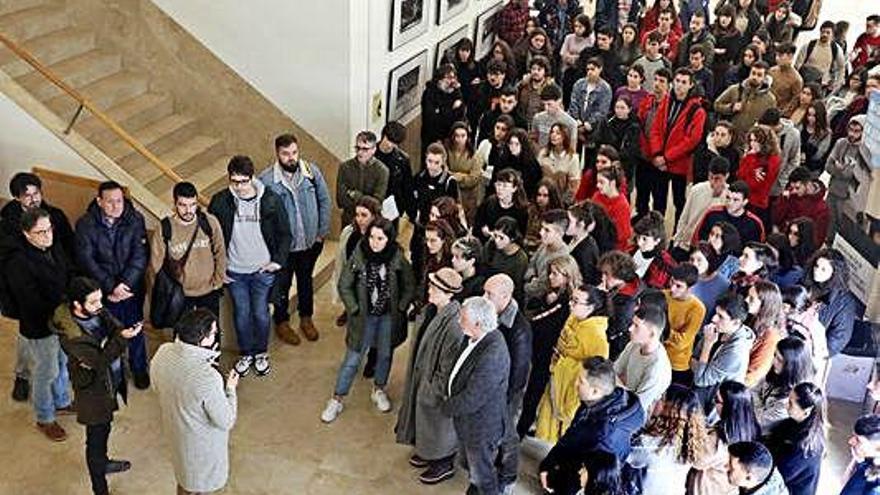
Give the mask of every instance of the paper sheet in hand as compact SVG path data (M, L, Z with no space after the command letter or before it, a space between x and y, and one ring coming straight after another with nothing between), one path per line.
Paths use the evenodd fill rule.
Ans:
M395 199L393 195L386 198L382 203L381 215L388 220L392 221L401 216L397 208Z

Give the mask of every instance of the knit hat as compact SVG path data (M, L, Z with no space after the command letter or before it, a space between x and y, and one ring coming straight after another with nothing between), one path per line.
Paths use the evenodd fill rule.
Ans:
M456 294L462 291L462 277L454 270L452 268L444 267L435 272L429 274L428 279L432 285L448 293Z

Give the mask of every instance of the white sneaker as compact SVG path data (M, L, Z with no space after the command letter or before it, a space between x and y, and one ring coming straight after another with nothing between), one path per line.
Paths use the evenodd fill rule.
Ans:
M390 411L392 407L390 400L384 390L380 389L374 389L371 395L371 401L375 404L377 409L382 413L386 413Z
M234 367L235 371L241 376L243 377L247 375L255 359L251 356L241 356L235 364Z
M321 420L326 423L330 423L334 421L342 411L344 407L342 402L335 398L331 398L328 402L324 410L321 415Z
M269 373L271 369L269 361L269 357L267 353L261 353L256 356L254 362L254 368L258 376L263 376Z

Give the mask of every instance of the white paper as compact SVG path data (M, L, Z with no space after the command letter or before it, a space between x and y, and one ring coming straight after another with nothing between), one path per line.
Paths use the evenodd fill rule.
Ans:
M381 215L388 220L392 221L401 216L397 208L395 199L393 195L386 198L382 203L382 208Z

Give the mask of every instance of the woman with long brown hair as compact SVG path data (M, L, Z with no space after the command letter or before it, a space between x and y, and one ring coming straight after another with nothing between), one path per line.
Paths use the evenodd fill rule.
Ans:
M738 177L747 183L750 193L748 206L752 212L759 216L765 225L772 225L769 210L769 201L771 188L776 181L780 170L781 162L779 144L774 132L762 126L755 126L748 132L746 153L742 159L737 173Z
M774 355L777 345L781 338L785 320L781 293L777 285L764 279L749 287L745 300L748 306L749 316L746 323L755 333L756 337L749 354L749 362L745 379L745 384L749 387L753 387L764 379L773 366Z
M525 240L525 247L531 254L537 249L540 243L541 218L544 212L563 208L562 198L556 182L548 178L543 178L538 184L535 200L530 202L528 210L529 217Z
M579 156L568 132L562 123L555 123L550 128L548 141L546 146L542 148L538 156L538 160L544 178L552 180L567 202L571 202L578 188L580 180L580 169Z
M447 152L447 165L450 173L458 183L461 205L468 223L472 223L477 207L483 199L484 185L482 174L484 162L481 156L476 154L472 142L471 130L466 122L460 121L453 124L449 136L444 144Z

